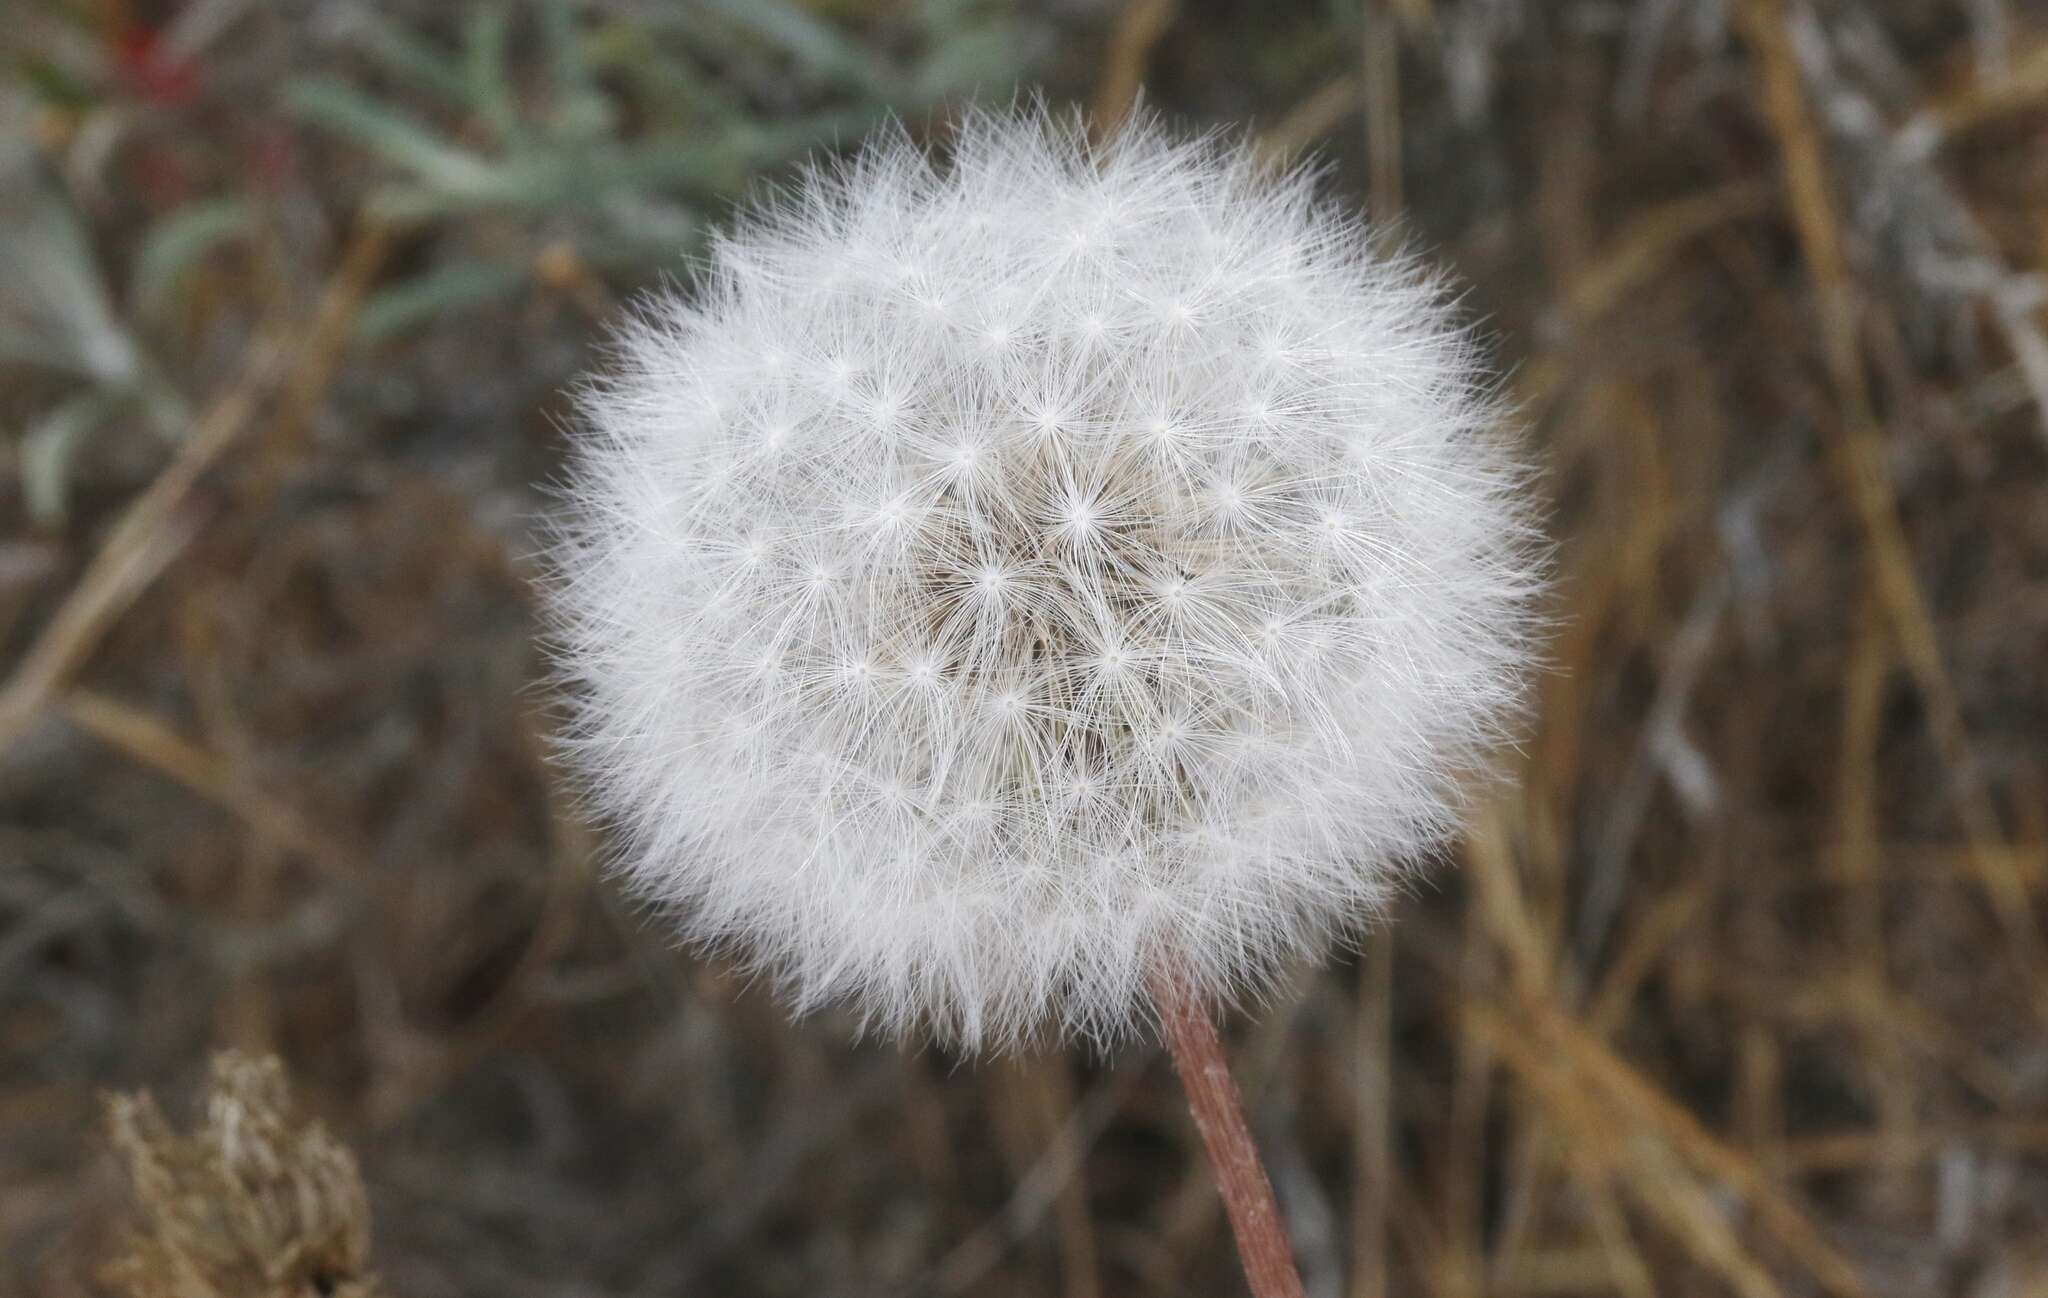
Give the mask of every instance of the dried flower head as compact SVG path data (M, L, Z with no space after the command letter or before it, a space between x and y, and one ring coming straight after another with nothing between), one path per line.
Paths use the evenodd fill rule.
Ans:
M969 118L939 162L897 130L749 212L716 245L693 295L655 300L622 333L615 372L588 385L572 514L555 548L562 662L579 695L571 749L597 804L625 833L624 871L645 897L675 907L689 936L731 950L806 1007L841 1000L885 1032L924 1027L965 1046L1009 1044L1044 1029L1108 1041L1147 1020L1147 972L1170 966L1207 1002L1259 992L1287 959L1315 954L1371 916L1412 860L1455 825L1460 777L1479 766L1520 693L1533 574L1521 477L1499 439L1472 347L1428 275L1374 253L1355 219L1315 199L1311 176L1264 167L1244 145L1178 138L1145 121L1093 146L1076 124L1031 109Z
M115 1096L107 1101L108 1134L130 1180L139 1218L121 1258L108 1267L104 1280L126 1298L291 1298L312 1293L345 1298L373 1298L382 1291L365 1271L369 1246L369 1209L354 1157L319 1124L293 1115L282 1065L275 1057L255 1058L227 1051L214 1059L205 1124L190 1137L177 1134L148 1094Z

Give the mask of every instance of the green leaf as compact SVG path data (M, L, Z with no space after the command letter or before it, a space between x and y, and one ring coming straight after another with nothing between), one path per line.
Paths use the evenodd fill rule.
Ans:
M286 103L296 114L345 138L441 189L456 193L481 193L489 191L493 180L489 162L468 151L449 144L418 123L339 83L318 80L296 82L286 92Z
M885 94L893 78L892 70L840 30L785 0L701 0L679 8L686 20L700 14L713 15L786 53L812 78L852 84L874 94Z
M43 176L26 143L0 135L0 240L0 357L71 370L110 385L131 381L140 361L130 334L116 314L85 227L63 193Z
M466 24L463 65L463 75L469 106L494 140L505 141L517 131L519 124L515 90L507 74L508 21L504 10L484 5L472 11Z
M145 236L131 279L130 299L139 315L155 315L162 307L184 272L223 244L250 236L256 225L255 209L246 197L236 196L188 204L154 223Z
M45 526L61 521L68 509L72 460L80 443L119 412L133 396L127 391L104 389L75 396L43 416L23 435L18 460L24 498L32 520Z
M528 274L524 267L481 261L458 261L375 293L364 305L355 322L355 337L366 343L378 343L418 327L438 317L463 311L509 294L527 282Z
M351 20L351 33L359 45L388 69L439 95L452 106L469 108L469 88L452 57L365 6L354 11Z
M547 55L552 91L549 134L561 141L586 141L608 138L614 132L615 118L612 107L596 83L570 7L559 0L549 0L540 7L542 33Z

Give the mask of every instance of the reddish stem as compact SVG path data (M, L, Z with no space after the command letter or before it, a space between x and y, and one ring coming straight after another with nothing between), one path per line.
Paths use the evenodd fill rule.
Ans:
M1168 1045L1235 1236L1241 1261L1254 1298L1304 1298L1303 1287L1266 1172L1254 1143L1213 1022L1176 979L1159 975L1152 984Z

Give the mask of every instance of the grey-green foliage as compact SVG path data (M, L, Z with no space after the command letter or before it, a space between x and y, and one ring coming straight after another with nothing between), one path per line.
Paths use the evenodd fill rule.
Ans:
M158 431L173 437L183 431L186 403L157 373L107 280L83 217L28 142L27 131L0 131L0 313L0 376L11 366L52 373L70 381L72 391L13 430L15 465L31 515L45 524L62 517L68 498L72 457L85 439L115 418L140 412ZM169 285L195 258L245 226L246 211L198 204L173 214L145 231L127 298L139 311L160 302ZM27 106L17 99L0 109L0 122L24 122Z
M161 217L143 236L131 276L130 299L136 312L145 318L155 318L167 308L183 275L216 249L249 236L256 228L257 208L248 198L236 195L187 203Z
M320 76L292 82L286 99L298 117L355 146L380 163L368 200L372 213L397 224L435 226L456 237L431 268L376 295L364 310L360 333L376 339L520 291L531 256L543 243L566 240L584 261L599 266L665 267L696 246L712 214L760 173L812 148L852 142L886 113L915 114L948 97L979 88L1006 94L1041 46L1004 6L943 0L911 6L902 16L914 54L893 58L789 0L699 0L678 4L532 2L472 6L453 45L392 22L365 4L348 11L340 26L367 76ZM787 100L763 109L764 94Z
M374 214L431 238L422 268L373 294L357 318L360 338L390 340L437 318L510 298L524 290L541 249L566 245L583 264L639 276L673 267L698 247L709 221L759 176L814 148L850 145L889 112L914 121L944 100L977 93L1007 99L1047 46L1046 34L1007 0L918 0L885 4L887 33L858 32L794 0L483 0L437 8L339 0L322 7L320 74L284 77L284 104L300 120L372 164L367 203ZM184 285L207 257L251 239L268 219L266 201L241 191L213 192L156 215L125 234L124 283L111 278L86 216L31 140L36 101L27 92L0 98L0 382L14 369L57 378L46 407L4 413L25 500L43 521L63 515L77 450L111 422L135 418L170 439L183 434L190 408L161 363ZM108 139L127 135L144 121L111 87L113 72L85 63L77 93ZM453 15L431 30L386 15ZM66 37L74 54L97 46ZM37 32L69 30L53 19Z
M24 135L0 131L0 288L0 359L64 370L100 384L121 384L133 378L138 366L137 347L119 318L98 266L85 227L59 187L49 179Z

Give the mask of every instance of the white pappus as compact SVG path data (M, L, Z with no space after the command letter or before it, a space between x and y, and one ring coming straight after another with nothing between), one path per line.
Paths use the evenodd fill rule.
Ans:
M1045 1033L1109 1042L1150 1024L1148 972L1170 967L1209 1004L1263 993L1286 965L1359 933L1416 861L1456 827L1466 777L1483 769L1523 694L1538 569L1526 488L1472 345L1432 275L1376 251L1356 217L1316 198L1311 174L1263 165L1249 146L1138 122L1093 145L1078 124L1035 107L968 117L937 159L897 128L746 210L715 244L691 291L651 299L621 331L612 368L583 389L576 465L552 553L551 609L574 712L566 744L596 811L619 832L621 870L639 894L783 989L800 1009L841 1001L873 1029L997 1049Z

